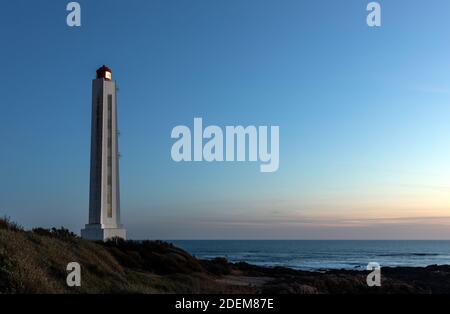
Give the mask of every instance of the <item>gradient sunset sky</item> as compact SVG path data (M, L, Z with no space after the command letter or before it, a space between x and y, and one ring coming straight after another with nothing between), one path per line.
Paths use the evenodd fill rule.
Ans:
M88 211L91 95L91 83L97 68L103 64L110 66L120 87L119 100L121 203L123 222L131 238L186 239L450 239L450 2L446 0L415 1L411 0L382 1L382 28L369 28L366 23L366 0L333 1L329 0L187 0L79 1L82 8L82 28L69 28L66 24L66 1L3 1L0 10L0 215L6 215L27 227L66 226L77 233L87 223ZM171 129L178 125L192 126L194 117L202 117L204 125L280 125L280 167L277 173L260 173L258 163L176 163L171 160Z

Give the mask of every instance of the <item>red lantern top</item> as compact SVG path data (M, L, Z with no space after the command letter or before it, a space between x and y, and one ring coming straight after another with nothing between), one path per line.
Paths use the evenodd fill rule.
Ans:
M104 65L96 71L97 75L97 79L101 79L110 80L108 81L112 80L112 70L108 67L105 65Z

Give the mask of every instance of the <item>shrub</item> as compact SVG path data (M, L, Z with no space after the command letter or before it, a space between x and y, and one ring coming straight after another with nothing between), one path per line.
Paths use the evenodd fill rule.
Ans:
M32 229L32 232L36 234L41 236L45 236L55 238L62 240L74 240L78 238L78 236L74 233L67 229L63 227L62 227L58 229L56 228L48 229L40 228L36 228Z
M102 243L119 262L123 266L153 272L159 274L170 274L179 273L186 274L203 271L203 269L196 259L186 252L174 246L173 244L161 241L127 241L119 239L112 240Z
M36 234L37 235L43 236L52 237L52 234L50 229L40 228L36 228L32 229L32 232Z
M24 231L24 228L18 224L12 221L11 221L10 217L5 216L2 218L0 218L0 229L12 231L17 232Z
M201 265L203 266L205 270L215 275L228 275L231 273L232 269L232 265L225 258L217 257L217 258L210 260L200 260Z

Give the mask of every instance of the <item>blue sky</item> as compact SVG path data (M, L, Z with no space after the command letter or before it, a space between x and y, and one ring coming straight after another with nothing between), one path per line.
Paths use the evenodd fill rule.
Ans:
M91 83L97 67L108 64L120 86L119 103L122 215L124 224L132 238L195 239L404 239L450 239L450 122L450 3L446 0L418 1L382 1L382 28L374 29L366 26L366 0L326 1L273 0L107 1L79 1L82 8L82 27L70 29L66 24L66 1L19 1L3 2L0 8L0 212L29 227L63 225L78 232L87 221L89 177ZM194 117L202 117L205 125L280 125L280 170L270 174L259 173L259 163L174 163L170 157L172 127L182 124L192 125Z

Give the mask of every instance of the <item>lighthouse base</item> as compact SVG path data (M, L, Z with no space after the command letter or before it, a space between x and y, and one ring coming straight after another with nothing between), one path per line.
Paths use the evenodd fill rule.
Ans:
M120 238L126 240L126 230L122 228L106 228L99 224L87 224L84 229L81 230L81 237L84 239L94 241L106 241L115 238Z

